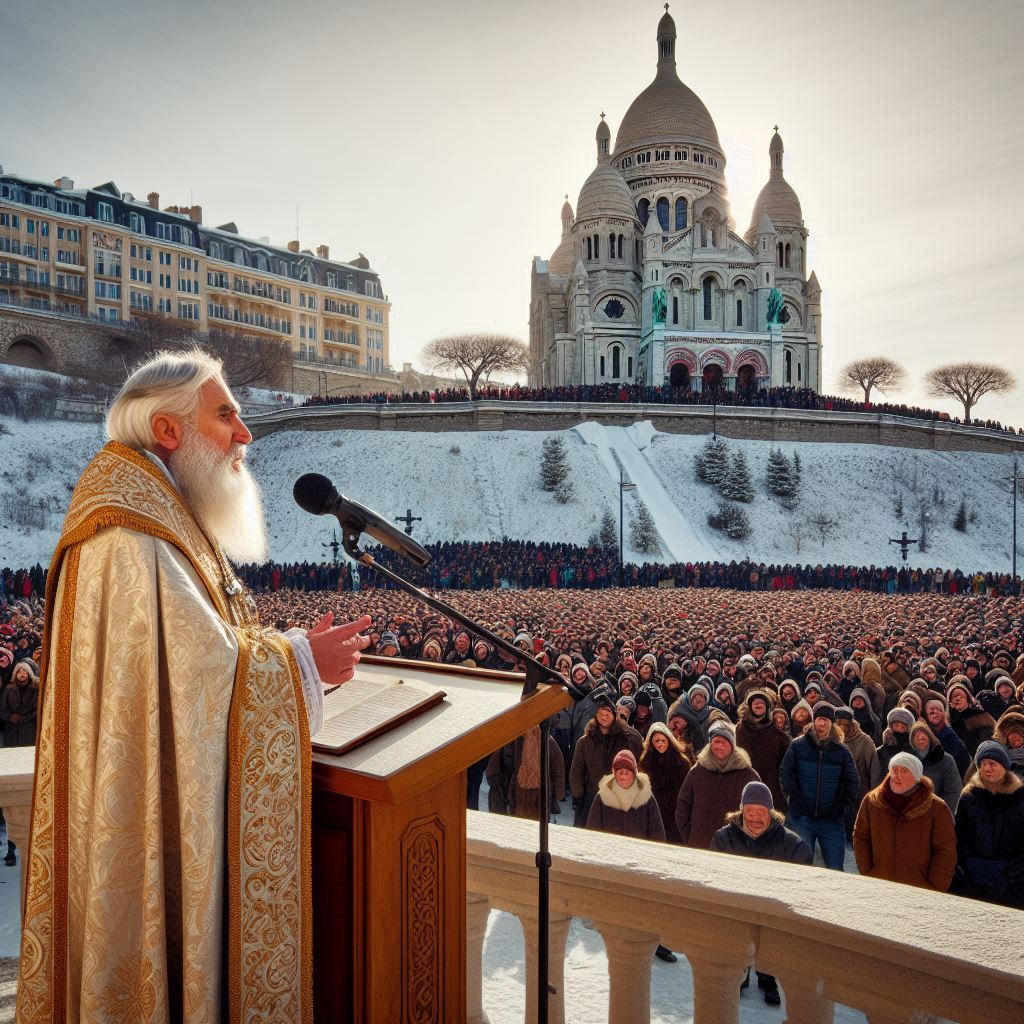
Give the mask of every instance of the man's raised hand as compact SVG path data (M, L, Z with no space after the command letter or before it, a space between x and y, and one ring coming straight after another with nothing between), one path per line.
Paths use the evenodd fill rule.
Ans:
M328 612L314 627L307 631L307 637L320 678L325 684L338 685L351 679L360 657L360 652L369 645L369 638L361 633L370 627L372 620L367 614L354 622L333 626L334 612Z

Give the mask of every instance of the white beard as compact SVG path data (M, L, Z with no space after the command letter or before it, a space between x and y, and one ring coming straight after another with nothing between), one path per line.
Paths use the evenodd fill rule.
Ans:
M261 562L266 558L267 538L261 498L258 487L244 463L233 469L233 462L245 458L246 446L235 443L226 456L195 428L187 428L181 445L169 457L169 468L195 518L230 559L236 563Z

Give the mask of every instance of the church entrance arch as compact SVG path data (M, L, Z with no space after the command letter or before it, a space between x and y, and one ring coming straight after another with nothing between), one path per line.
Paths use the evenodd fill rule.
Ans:
M691 377L689 368L683 362L677 362L670 368L670 377L669 382L671 387L675 389L689 390L691 386Z
M722 367L717 364L713 363L706 366L703 371L702 378L702 389L706 392L713 392L718 390L722 387L723 372Z
M756 373L755 368L751 363L746 363L739 367L736 374L736 390L740 392L752 391L755 386L756 380Z
M51 370L55 362L53 355L48 345L40 339L29 335L24 335L14 340L3 357L1 361L14 365L34 369Z

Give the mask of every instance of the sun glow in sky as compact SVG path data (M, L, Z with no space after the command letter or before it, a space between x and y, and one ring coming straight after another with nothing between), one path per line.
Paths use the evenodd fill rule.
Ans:
M208 224L236 221L242 234L283 245L297 233L304 248L328 243L335 259L367 253L392 301L391 362L416 361L423 344L438 333L483 328L527 337L530 259L550 256L560 237L559 212L566 191L573 203L595 160L594 130L603 109L614 134L629 103L654 77L660 4L597 0L579 6L458 0L361 4L323 0L132 1L6 0L0 7L0 81L6 98L0 135L0 162L9 172L50 180L66 173L81 187L110 180L138 196L159 191L162 205L199 203ZM785 172L800 198L810 235L808 264L823 285L824 388L833 391L839 367L857 355L888 354L906 364L912 383L897 398L932 405L919 384L926 368L960 357L1003 362L1023 378L1017 394L983 400L975 414L1024 425L1024 362L1018 342L1024 247L1024 207L1020 202L1024 65L1017 51L1024 23L1024 5L1012 0L865 0L855 4L828 0L734 1L726 7L675 3L678 75L702 98L719 128L734 224L742 235L768 168L768 144L776 122L786 143Z

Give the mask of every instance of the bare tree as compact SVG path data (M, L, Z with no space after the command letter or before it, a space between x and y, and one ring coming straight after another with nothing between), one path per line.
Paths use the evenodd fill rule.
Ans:
M472 398L476 398L478 386L496 372L525 372L529 364L529 353L526 345L514 337L497 334L471 334L443 336L432 340L424 347L423 357L427 363L436 369L461 372L465 378Z
M861 358L848 364L840 371L839 382L843 390L863 389L865 405L869 402L872 389L876 388L881 391L888 391L902 386L906 379L906 373L903 367L893 360L883 356Z
M280 389L288 386L288 376L293 360L292 352L288 342L271 337L257 337L216 330L197 340L201 347L223 362L226 381L233 388L252 386Z
M838 522L827 513L823 511L818 511L807 518L807 524L818 533L821 541L822 548L824 548L826 542L832 535L838 526Z
M971 423L971 412L976 403L988 393L1004 393L1014 390L1018 385L1014 375L1000 365L994 364L964 362L944 365L931 370L926 374L925 381L929 394L954 399L964 405L964 423Z

